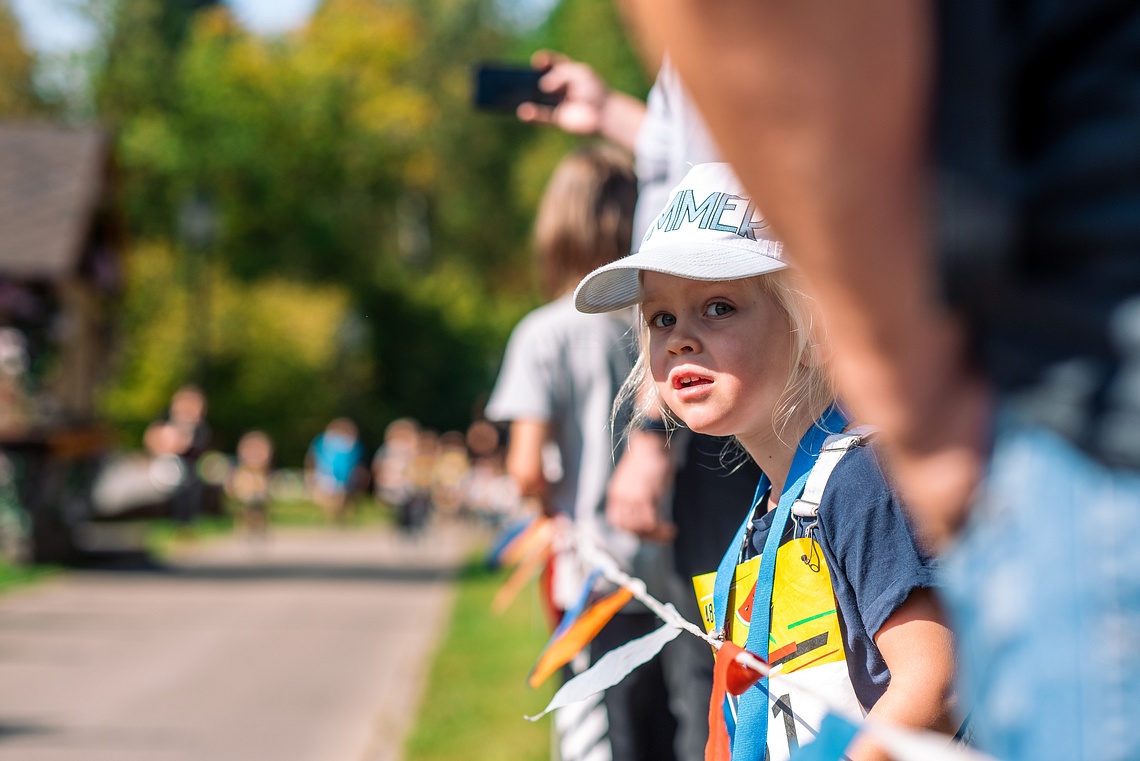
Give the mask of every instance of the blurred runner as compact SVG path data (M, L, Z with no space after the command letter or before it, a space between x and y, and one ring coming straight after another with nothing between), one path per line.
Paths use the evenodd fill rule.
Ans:
M340 417L331 421L325 430L315 438L310 447L306 459L311 492L314 500L330 519L340 522L344 520L349 492L353 487L355 472L363 457L363 449L360 442L356 425L349 418Z

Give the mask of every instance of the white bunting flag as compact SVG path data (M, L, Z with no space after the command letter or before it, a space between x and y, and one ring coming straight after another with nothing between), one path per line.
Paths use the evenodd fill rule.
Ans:
M631 672L657 655L663 647L679 635L682 629L670 624L665 624L653 632L623 645L607 653L586 671L565 683L555 694L549 704L540 714L524 717L531 721L536 721L548 713L561 707L583 700L591 695L607 689L619 683Z

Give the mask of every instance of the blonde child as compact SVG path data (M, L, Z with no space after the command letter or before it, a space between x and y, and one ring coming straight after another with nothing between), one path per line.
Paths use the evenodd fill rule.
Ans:
M871 449L860 434L837 436L850 427L823 372L823 348L813 341L809 312L782 257L782 249L726 164L701 164L689 171L634 255L595 270L576 289L577 309L596 314L637 304L643 321L640 358L626 385L627 393L639 397L642 415L655 403L666 416L702 433L734 437L764 471L752 505L741 505L742 526L715 575L694 580L708 628L782 667L781 676L761 682L724 706L734 760L787 759L792 749L811 742L828 705L915 727L948 728L948 699L953 672L952 642L932 590L931 562L918 547ZM847 753L854 761L885 758L876 746L858 741Z

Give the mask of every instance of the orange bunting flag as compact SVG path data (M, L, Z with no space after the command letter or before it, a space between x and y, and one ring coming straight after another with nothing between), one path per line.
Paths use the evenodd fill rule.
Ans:
M705 752L705 761L731 761L731 744L724 715L729 669L743 649L729 641L724 641L716 654L713 685L709 709L709 734Z
M523 560L495 594L491 606L493 612L500 615L506 611L519 593L531 579L538 575L550 557L551 549L548 543L546 546L538 548Z
M511 567L525 560L531 555L548 547L553 540L554 524L549 518L542 517L533 521L506 545L500 552L498 557L500 566Z
M632 600L634 594L626 589L620 589L601 599L583 613L558 636L550 642L540 655L528 679L528 684L533 688L537 688L551 675L574 658L586 645L590 643L619 610Z

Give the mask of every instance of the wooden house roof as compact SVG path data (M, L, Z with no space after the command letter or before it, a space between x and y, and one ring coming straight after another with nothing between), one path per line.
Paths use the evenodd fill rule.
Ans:
M108 137L98 128L74 128L48 124L0 122L0 275L25 279L55 279L75 271L79 265L95 211L98 206L107 174Z

